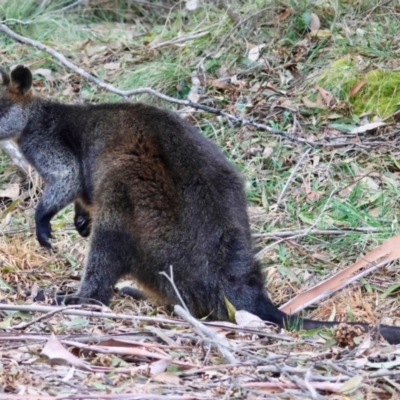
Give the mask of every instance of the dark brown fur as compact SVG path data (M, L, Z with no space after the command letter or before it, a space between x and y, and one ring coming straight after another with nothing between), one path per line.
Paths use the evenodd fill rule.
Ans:
M161 272L169 273L172 265L175 284L189 310L198 317L208 316L223 320L229 319L225 304L225 297L238 309L243 309L280 325L298 323L306 328L334 325L330 323L289 318L272 304L265 290L260 266L254 258L242 182L236 171L217 148L189 124L173 113L144 104L103 104L67 105L36 96L30 90L31 75L27 68L19 66L9 76L3 71L3 84L0 90L0 139L16 137L23 153L44 179L46 186L36 211L37 237L42 245L50 247L50 219L62 208L75 200L76 213L75 224L82 235L90 235L90 242L79 294L67 298L67 302L85 302L89 299L108 304L115 284L124 274L132 274L143 288L167 304L175 304L179 302L172 286ZM392 327L381 327L382 334L393 343L400 342L400 329Z

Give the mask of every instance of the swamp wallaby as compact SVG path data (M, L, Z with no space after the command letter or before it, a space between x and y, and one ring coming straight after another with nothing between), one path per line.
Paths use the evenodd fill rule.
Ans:
M50 247L51 228L50 220L60 210L75 200L76 213L75 222L78 231L85 236L91 236L79 293L66 297L67 302L86 302L90 299L109 305L115 283L125 274L132 274L146 294L168 304L177 304L179 301L170 283L160 272L169 272L172 265L175 284L189 310L197 317L210 316L214 319L228 320L225 297L239 310L243 309L280 326L289 325L310 329L336 324L290 317L279 310L270 300L265 289L261 267L254 257L242 181L236 171L217 148L188 123L175 114L149 105L125 103L68 105L36 95L32 90L32 76L29 68L19 65L9 74L2 70L0 90L0 139L16 138L22 152L43 178L45 185L44 193L38 204L35 217L37 238L42 246ZM381 334L392 343L400 343L400 327L380 326ZM357 324L368 328L367 324Z

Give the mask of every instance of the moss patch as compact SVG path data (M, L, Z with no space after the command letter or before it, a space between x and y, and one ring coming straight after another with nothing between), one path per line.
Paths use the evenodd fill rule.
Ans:
M361 74L355 61L350 56L335 61L327 67L318 80L317 84L329 91L338 99L344 101L348 100L349 93L351 89L361 79Z
M400 102L400 71L392 71L375 69L367 73L364 78L367 82L359 92L350 100L353 105L354 110L357 114L368 111L381 117L385 117L396 111L397 107Z
M393 71L377 69L372 70L366 73L361 72L355 61L350 57L346 57L332 63L328 69L322 74L318 80L319 85L333 93L336 98L343 101L348 101L352 106L354 114L359 115L365 112L369 112L382 118L388 116L396 110L400 101L400 71ZM349 98L349 94L352 86L364 79L366 83L353 97Z

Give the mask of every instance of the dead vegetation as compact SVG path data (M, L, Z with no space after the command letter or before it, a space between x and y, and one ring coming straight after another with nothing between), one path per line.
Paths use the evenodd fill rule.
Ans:
M398 66L400 5L398 1L328 2L290 1L284 4L266 0L206 2L93 0L76 2L58 0L14 2L0 2L2 61L4 67L26 62L35 72L35 84L43 95L50 95L66 101L100 101L141 100L176 109L214 140L246 176L249 208L257 249L266 269L266 284L275 303L282 304L361 259L368 268L400 250L396 241L373 258L366 254L399 232L398 224L400 167L398 153ZM116 296L110 310L71 307L55 310L25 298L24 291L42 288L69 289L77 286L87 245L72 228L72 208L65 209L52 221L55 253L49 254L40 248L34 236L33 212L42 184L34 173L28 178L3 154L0 159L0 297L0 399L171 399L248 398L397 398L399 391L400 348L390 346L356 328L340 325L337 330L301 333L279 332L244 315L239 325L203 323L214 333L206 332L161 307ZM382 265L343 289L309 307L303 315L324 320L359 321L400 325L398 261Z

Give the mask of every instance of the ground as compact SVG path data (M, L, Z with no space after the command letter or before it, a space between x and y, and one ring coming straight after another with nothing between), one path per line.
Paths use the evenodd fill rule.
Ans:
M376 261L364 256L400 231L398 220L400 167L398 144L399 64L400 1L249 1L130 1L0 0L0 30L1 64L6 69L23 62L34 71L34 85L41 94L69 102L125 101L117 91L147 87L170 97L166 99L144 91L128 100L150 102L179 112L216 143L244 176L255 243L266 274L266 285L274 303L282 304L359 260ZM69 399L312 398L399 398L400 349L342 325L338 330L295 333L257 325L251 326L245 314L242 324L203 324L212 330L207 332L159 306L115 296L109 310L94 313L89 309L75 308L57 312L24 296L26 289L35 292L42 287L64 289L77 287L88 242L74 231L72 206L62 211L52 220L54 254L41 249L34 236L34 209L41 192L41 181L34 171L24 175L5 154L0 154L0 302L0 399ZM390 262L304 309L301 315L322 320L359 321L400 326L399 273L398 262ZM73 64L96 77L101 83L85 79ZM4 25L28 40L17 40L5 32ZM210 112L187 101L214 108ZM40 44L46 45L57 53L41 48Z

